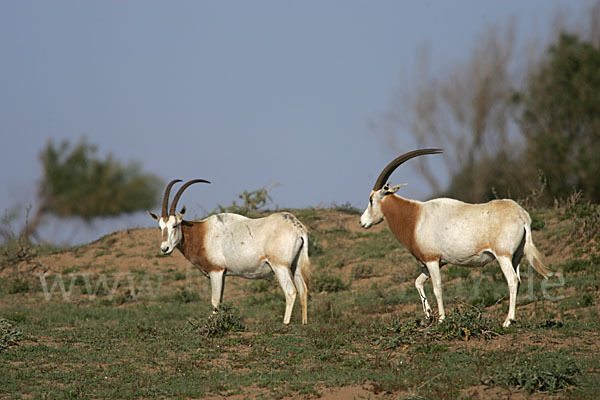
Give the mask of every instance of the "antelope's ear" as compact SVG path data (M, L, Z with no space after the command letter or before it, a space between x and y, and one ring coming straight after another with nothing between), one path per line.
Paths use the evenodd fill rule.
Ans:
M158 216L150 211L147 211L147 214L156 221L160 220L159 219L159 216Z
M387 189L387 194L393 194L397 192L401 187L407 186L407 184L399 184L401 185L396 185L390 188L389 185Z
M186 208L184 205L177 216L178 219L182 219L184 216L186 212Z

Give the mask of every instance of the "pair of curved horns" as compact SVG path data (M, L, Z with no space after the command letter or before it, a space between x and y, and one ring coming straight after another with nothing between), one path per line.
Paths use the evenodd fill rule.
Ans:
M173 179L166 187L163 199L162 208L162 217L167 217L175 214L176 207L179 200L182 194L186 188L195 183L210 183L209 181L202 179L197 179L191 180L182 185L177 192L174 197L168 214L167 215L168 202L170 193L172 186L176 183L183 181L179 179Z
M423 155L432 154L438 154L443 153L443 149L419 149L404 154L398 157L389 163L383 170L378 177L374 186L372 190L376 191L382 188L387 181L390 176L394 171L399 166L410 159L416 157Z

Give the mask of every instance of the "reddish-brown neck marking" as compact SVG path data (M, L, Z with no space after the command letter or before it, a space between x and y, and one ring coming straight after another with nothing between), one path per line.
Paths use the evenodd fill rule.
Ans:
M204 221L195 222L183 220L181 224L182 238L178 246L179 249L182 253L190 262L204 271L207 272L223 270L224 266L219 266L212 263L207 256L207 245L206 241L207 227Z
M408 200L396 195L391 194L386 196L381 203L381 208L389 227L399 242L405 246L417 259L423 262L431 261L435 256L424 254L416 242L416 225L420 215L421 205L414 201Z

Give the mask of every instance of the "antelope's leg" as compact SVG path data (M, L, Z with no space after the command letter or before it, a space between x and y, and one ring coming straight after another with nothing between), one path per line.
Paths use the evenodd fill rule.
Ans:
M504 327L508 327L515 318L516 310L516 300L519 283L518 277L510 257L499 256L497 259L499 263L507 281L509 290L509 311L506 319L503 324Z
M272 268L283 290L285 297L286 301L286 305L284 317L284 324L289 324L296 296L297 291L292 279L291 273L290 269L286 266L276 265L272 265Z
M440 269L438 261L432 261L425 264L430 276L431 276L433 289L437 301L439 316L439 322L442 322L445 318L445 312L443 302L443 294L441 280L441 276Z
M427 300L424 289L424 284L430 277L428 269L424 269L424 272L419 275L415 282L415 285L418 291L422 305L426 318L431 318L431 308Z
M223 298L224 287L225 275L225 270L212 271L208 273L209 275L211 283L211 302L213 306L213 313L218 309Z

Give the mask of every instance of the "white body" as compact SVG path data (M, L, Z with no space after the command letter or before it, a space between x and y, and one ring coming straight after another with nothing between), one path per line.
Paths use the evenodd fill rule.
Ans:
M276 213L264 218L252 219L236 214L224 213L211 216L201 221L193 222L183 220L183 209L181 214L157 218L163 234L161 251L167 254L178 248L184 256L211 279L211 301L214 308L218 308L222 300L225 275L232 275L252 279L266 278L274 273L283 289L286 299L284 323L289 324L296 296L299 292L302 306L302 322L307 324L307 302L308 282L310 274L308 254L308 234L306 228L290 213Z
M445 318L442 294L440 267L446 264L453 264L463 266L482 266L497 259L508 283L510 297L509 312L503 325L507 327L515 317L516 297L520 280L519 265L523 253L534 268L545 277L551 274L542 263L541 256L533 244L531 233L531 220L529 214L513 200L497 200L482 204L470 204L447 198L440 198L425 202L421 202L405 199L394 194L400 186L391 188L387 185L381 189L372 191L369 205L361 216L361 224L365 229L385 219L396 238L424 265L425 270L417 279L415 284L420 296L425 314L429 318L431 310L423 289L424 283L430 276L438 305L440 322Z

